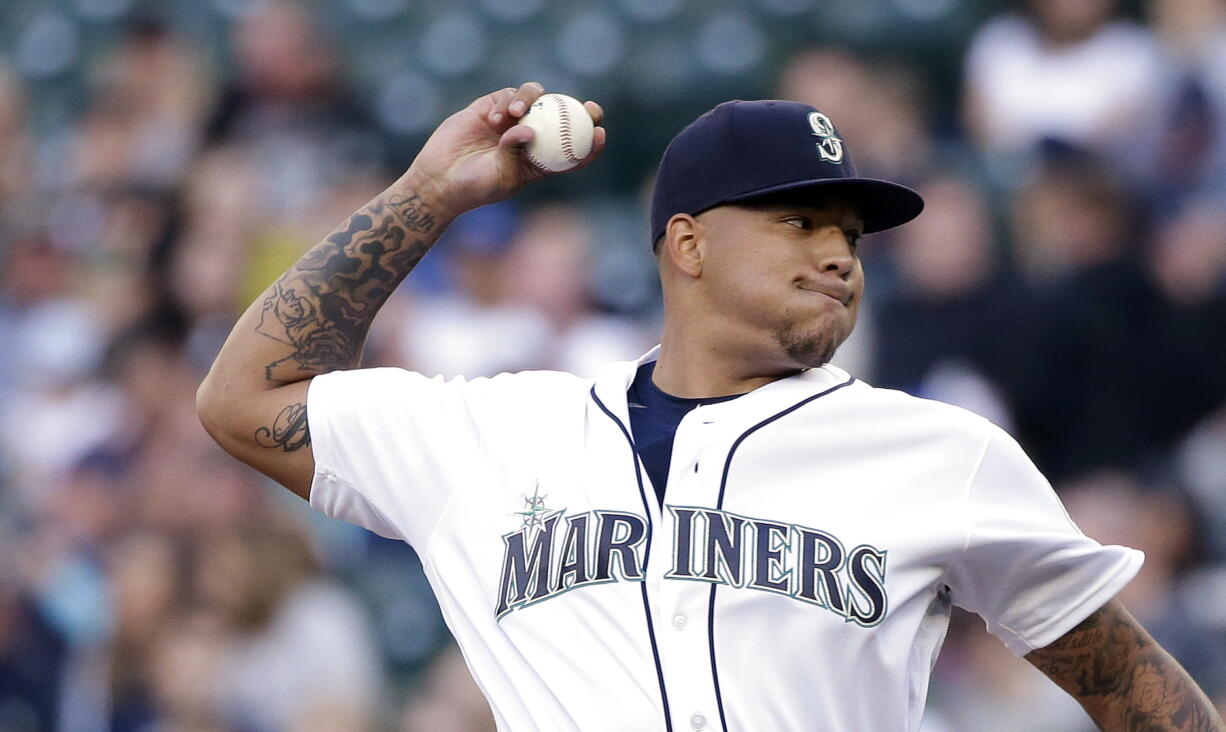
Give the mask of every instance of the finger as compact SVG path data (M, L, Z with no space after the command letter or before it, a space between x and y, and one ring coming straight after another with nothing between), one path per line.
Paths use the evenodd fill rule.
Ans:
M598 126L603 122L604 114L602 107L597 103L591 100L584 102L584 107L592 118L594 124Z
M544 93L544 87L538 82L531 81L523 83L515 92L514 97L510 102L507 109L509 115L514 118L518 119L524 115L533 102Z
M486 115L489 122L494 125L501 125L507 118L507 106L513 98L516 90L510 86L487 95L488 103L488 108Z
M605 146L607 135L606 130L602 127L595 127L593 135L593 143L592 148L588 155L576 168L576 169L585 167L595 161L602 152Z

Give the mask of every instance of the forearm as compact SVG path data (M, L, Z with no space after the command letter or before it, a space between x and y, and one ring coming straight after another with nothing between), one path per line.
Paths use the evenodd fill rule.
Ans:
M1027 655L1027 659L1078 700L1100 728L1108 731L1137 730L1183 730L1191 732L1226 732L1226 726L1208 698L1187 673L1118 603L1112 602L1092 615L1055 643Z
M449 217L410 172L350 217L341 226L301 257L251 304L239 319L218 356L204 386L238 393L276 388L331 371L359 367L364 343L375 315L395 289L421 259L449 223Z

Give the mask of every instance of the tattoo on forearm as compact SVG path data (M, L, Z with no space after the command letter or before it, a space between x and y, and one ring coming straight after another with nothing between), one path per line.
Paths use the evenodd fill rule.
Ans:
M1090 616L1071 631L1053 643L1026 656L1029 661L1085 705L1099 725L1108 730L1185 730L1191 732L1222 732L1226 727L1208 699L1183 669L1118 604L1111 602Z
M307 418L307 411L305 403L295 403L284 408L277 416L272 425L258 428L254 435L256 443L265 448L280 449L284 452L292 452L310 444L311 440Z
M434 215L426 204L415 193L408 196L394 195L390 197L387 204L392 211L398 215L405 227L411 231L422 234L428 234L434 230L437 223Z
M418 195L379 198L353 215L277 280L264 300L256 332L291 347L284 356L266 365L265 376L268 381L287 383L309 376L357 365L371 323L380 306L428 250L438 224L434 213Z

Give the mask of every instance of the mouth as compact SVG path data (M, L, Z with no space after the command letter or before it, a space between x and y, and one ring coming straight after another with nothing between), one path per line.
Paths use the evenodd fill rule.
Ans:
M802 281L797 284L798 289L831 299L844 307L848 307L853 297L853 293L850 287L846 286L837 286L832 284L818 283L807 281Z

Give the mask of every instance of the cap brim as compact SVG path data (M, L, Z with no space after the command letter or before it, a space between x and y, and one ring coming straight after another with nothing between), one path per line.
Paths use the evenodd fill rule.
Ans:
M756 199L778 193L811 191L824 195L836 195L846 200L857 208L865 223L864 233L875 233L902 225L916 218L924 209L924 202L919 193L903 185L887 181L863 178L835 178L827 179L795 181L767 187L739 194L725 200L719 205Z

